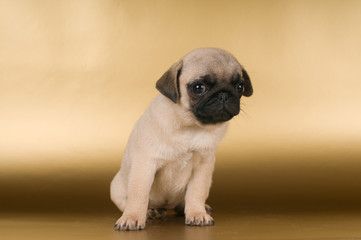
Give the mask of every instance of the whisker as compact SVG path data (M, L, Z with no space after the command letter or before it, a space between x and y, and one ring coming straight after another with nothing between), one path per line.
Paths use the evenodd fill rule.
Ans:
M240 112L239 116L241 116L245 119L249 119L250 118L249 115L245 110L245 108L247 108L246 104L241 102Z

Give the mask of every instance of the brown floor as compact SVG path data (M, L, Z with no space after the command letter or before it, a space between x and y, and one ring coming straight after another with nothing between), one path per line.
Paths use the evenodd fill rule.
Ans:
M344 212L292 213L249 213L245 212L233 213L218 212L213 214L217 224L211 227L189 227L184 225L184 218L172 215L168 216L163 220L155 220L148 222L145 230L134 232L121 232L113 230L112 227L118 216L115 214L97 214L93 215L81 214L27 214L23 215L17 214L9 214L0 216L0 233L1 239L54 239L105 239L120 239L124 240L131 239L143 240L154 239L160 240L163 239L285 239L289 240L296 239L361 239L361 213Z
M165 220L148 222L145 230L138 232L121 232L113 230L113 226L120 213L109 199L109 184L116 171L116 166L110 166L102 172L101 170L83 172L75 168L65 171L58 169L41 174L4 172L0 174L0 240L35 239L59 239L63 240L78 239L123 239L149 240L176 239L218 239L222 240L235 239L291 239L361 239L361 211L360 207L361 197L361 172L360 153L349 158L346 154L329 157L302 157L292 153L292 156L274 157L270 155L243 161L233 166L223 166L221 160L217 163L213 184L208 202L215 209L213 214L216 224L211 227L188 227L184 225L184 218L170 215Z

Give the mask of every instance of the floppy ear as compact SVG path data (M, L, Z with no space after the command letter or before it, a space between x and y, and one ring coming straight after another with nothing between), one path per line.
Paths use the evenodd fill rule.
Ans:
M172 100L176 104L180 98L179 83L179 78L183 64L183 63L182 59L176 63L172 65L168 71L164 73L162 77L158 80L156 84L156 88L165 96Z
M243 94L244 96L248 97L252 95L253 93L253 88L251 83L250 78L248 74L244 68L242 66L242 77L245 82L245 90Z

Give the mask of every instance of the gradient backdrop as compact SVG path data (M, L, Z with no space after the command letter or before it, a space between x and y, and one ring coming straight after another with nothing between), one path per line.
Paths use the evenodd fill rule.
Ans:
M181 1L155 0L93 1L89 0L37 1L0 0L0 211L116 211L109 199L109 183L119 167L122 153L132 126L156 94L155 83L168 67L192 49L206 46L223 48L233 53L245 67L251 78L255 92L252 97L242 99L242 114L232 120L228 133L219 148L213 187L209 201L219 209L291 206L295 207L359 207L361 197L361 1L300 1Z

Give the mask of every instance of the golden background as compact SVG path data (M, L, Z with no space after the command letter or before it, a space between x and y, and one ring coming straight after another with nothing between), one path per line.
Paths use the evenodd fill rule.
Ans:
M361 200L361 43L361 1L170 1L166 0L88 1L0 1L0 211L117 211L109 199L109 183L119 167L122 153L132 126L156 94L155 83L168 67L192 49L200 47L222 47L234 54L249 73L256 93L251 97L242 99L242 113L232 120L228 133L218 149L214 182L209 201L219 209L231 209L235 207L266 208L289 206L295 208L358 207Z

